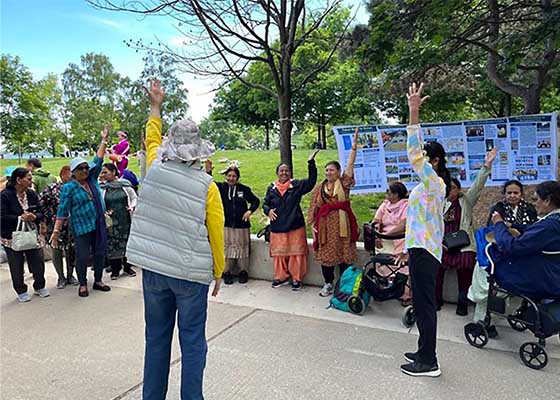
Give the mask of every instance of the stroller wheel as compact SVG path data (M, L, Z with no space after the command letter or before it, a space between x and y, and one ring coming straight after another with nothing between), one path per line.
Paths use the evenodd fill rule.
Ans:
M509 315L507 318L507 320L510 326L515 330L521 332L525 331L527 328L527 326L522 322L514 319L515 316L513 315Z
M363 313L365 309L365 304L362 298L358 296L351 296L348 300L348 305L351 312L358 315L364 314Z
M534 369L539 370L543 368L547 365L548 361L548 357L546 351L544 347L538 343L532 342L526 342L520 347L519 352L520 357L524 364L530 368Z
M480 348L484 347L488 342L489 336L486 327L483 322L479 321L477 323L472 322L464 326L464 331L465 337L469 344L475 347Z
M416 317L414 307L411 305L406 307L403 313L402 322L405 327L409 328L413 326L416 322Z

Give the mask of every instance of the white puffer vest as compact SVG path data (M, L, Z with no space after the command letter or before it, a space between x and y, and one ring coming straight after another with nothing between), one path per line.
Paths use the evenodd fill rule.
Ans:
M172 161L168 161L164 163L158 162L152 165L143 181L136 210L133 217L126 255L130 263L151 271L175 278L209 285L213 278L213 259L206 226L206 202L208 189L213 177L200 170L188 166L188 164Z

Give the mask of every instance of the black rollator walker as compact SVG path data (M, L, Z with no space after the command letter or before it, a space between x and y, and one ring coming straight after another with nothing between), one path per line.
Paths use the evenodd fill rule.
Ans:
M521 332L528 330L532 332L537 340L523 343L519 349L519 355L522 361L527 367L538 370L544 368L548 362L548 356L546 350L546 338L560 333L560 299L547 300L530 298L520 293L513 293L500 287L495 277L494 270L494 264L487 249L493 244L489 244L486 248L486 253L490 261L490 266L486 269L489 273L488 280L489 284L488 305L484 321L472 322L464 326L464 335L469 344L478 348L484 347L489 341L488 327L491 327L492 314L506 318L512 329ZM521 305L511 314L506 313L507 300L514 297L521 298Z
M383 301L400 298L408 285L408 275L399 272L405 266L399 266L395 264L393 255L385 253L376 254L375 239L394 240L403 239L406 234L385 235L375 230L375 226L371 222L364 225L364 248L371 253L371 259L364 265L359 289L357 294L353 296L347 301L351 312L355 314L362 314L366 308L362 298L363 291L367 291L373 300L378 301ZM404 310L402 318L402 323L408 328L412 327L416 322L416 316L413 306L409 305ZM380 274L377 270L377 264L387 267L390 272L386 275Z

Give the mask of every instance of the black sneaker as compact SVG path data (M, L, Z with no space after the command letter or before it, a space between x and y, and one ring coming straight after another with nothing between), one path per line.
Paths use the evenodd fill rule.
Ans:
M436 300L436 311L440 311L442 308L444 304L444 301L442 300Z
M286 280L274 280L272 283L272 288L278 288L289 284L289 279L284 279Z
M416 361L416 353L414 352L408 352L404 353L404 358L407 362L412 363Z
M222 278L224 282L224 284L229 285L233 284L233 277L230 272L225 272L224 274L223 272Z
M413 362L408 364L401 365L401 371L406 374L412 376L420 376L437 377L441 375L441 371L436 360L432 365L425 364L417 362Z
M127 275L127 276L134 277L136 276L136 272L130 267L128 267L123 269L123 273Z
M468 314L468 303L458 303L457 306L456 311L456 315L463 316L467 316Z
M120 274L119 272L115 271L111 272L111 274L110 279L113 280L117 280L119 278Z
M294 291L299 291L302 287L302 283L298 281L294 281L291 286L293 292Z
M248 282L248 272L244 270L241 270L238 277L238 281L240 284L244 284Z

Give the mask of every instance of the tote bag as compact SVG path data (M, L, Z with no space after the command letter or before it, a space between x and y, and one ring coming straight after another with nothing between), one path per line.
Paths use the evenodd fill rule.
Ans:
M18 220L18 224L16 230L12 234L12 241L11 246L12 250L17 251L24 251L33 249L37 248L37 231L26 222L25 223L21 217Z

